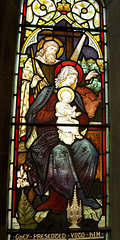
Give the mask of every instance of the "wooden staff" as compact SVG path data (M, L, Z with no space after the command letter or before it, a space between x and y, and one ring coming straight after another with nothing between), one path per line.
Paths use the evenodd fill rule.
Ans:
M31 46L31 55L32 59L33 71L35 75L37 73L35 63L33 51L33 48Z
M32 59L33 71L36 76L37 72L35 62L33 50L32 46L31 48L31 55ZM37 92L41 91L40 90L39 84L37 82ZM33 89L34 94L35 92L35 90Z

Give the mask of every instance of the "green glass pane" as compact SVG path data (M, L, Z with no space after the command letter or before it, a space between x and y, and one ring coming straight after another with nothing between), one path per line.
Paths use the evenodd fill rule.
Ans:
M10 158L10 162L13 163L14 161L14 141L12 141L11 144L11 149Z
M106 193L107 197L106 202L109 203L110 202L109 195L109 176L106 176Z
M13 109L12 116L15 117L16 113L16 102L17 98L18 97L14 96L13 103Z
M17 94L17 87L18 79L18 75L15 75L14 82L14 94Z
M104 45L104 60L107 61L107 45Z
M8 211L8 229L11 229L11 211Z
M103 23L105 27L106 25L106 11L104 7L103 9Z
M22 28L20 27L19 27L19 31L20 33Z
M13 176L13 164L10 165L9 179L9 188L12 188Z
M15 134L15 126L12 126L12 128L11 139L14 140Z
M103 30L107 30L106 26L103 26Z
M13 116L12 121L12 123L15 123L15 118Z
M108 83L105 83L105 103L108 103Z
M102 0L100 1L103 7L105 7L105 5L104 0Z
M107 231L105 235L105 240L109 240L109 233Z
M23 13L23 8L24 4L23 6L24 0L21 0L21 13Z
M110 217L110 206L108 205L106 205L106 227L109 227L110 225L109 221Z
M107 152L106 157L106 174L109 174L109 154Z
M109 122L109 113L108 115L109 111L108 105L106 105L106 124L110 123Z
M22 24L22 14L20 14L19 23Z
M8 235L7 238L7 240L11 240L11 235Z
M17 47L17 51L19 54L20 50L20 44L21 34L19 32L18 36Z
M105 82L108 82L108 67L106 62L105 65Z
M15 69L15 73L18 73L19 67L19 55L17 54L16 58Z
M107 35L105 31L104 34L104 43L107 44Z
M106 128L106 151L109 152L109 130L110 129Z
M12 190L9 190L9 199L8 208L11 209L12 207Z

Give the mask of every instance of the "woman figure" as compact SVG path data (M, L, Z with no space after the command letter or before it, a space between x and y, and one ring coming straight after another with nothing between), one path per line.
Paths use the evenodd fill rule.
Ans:
M77 139L69 146L59 140L57 131L57 127L45 126L47 127L38 126L37 131L38 137L33 143L29 149L27 158L26 163L29 167L30 171L28 173L29 180L30 184L34 187L35 192L44 200L45 193L49 190L50 191L50 195L47 201L37 208L38 210L43 209L51 209L55 212L60 212L65 209L66 205L68 199L72 198L73 191L75 183L77 186L77 193L83 204L91 207L96 208L101 207L96 201L92 199L88 199L87 196L92 186L95 177L98 159L98 153L96 149L90 141L84 137L83 139ZM72 66L63 66L55 79L55 86L48 86L43 89L35 100L32 104L26 116L26 122L32 124L37 123L52 124L56 123L55 112L55 105L57 101L57 91L62 87L69 87L74 89L75 97L73 102L73 106L76 105L77 107L76 111L81 112L81 115L77 117L78 121L83 124L88 124L88 116L85 110L81 97L79 93L75 91L76 86L78 81L82 79L82 71L79 71L79 75L76 68ZM30 125L27 130L27 141L30 136L32 131L32 127Z

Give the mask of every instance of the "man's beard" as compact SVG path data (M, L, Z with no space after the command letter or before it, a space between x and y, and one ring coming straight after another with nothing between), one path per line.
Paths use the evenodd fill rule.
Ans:
M56 53L51 53L48 51L46 51L45 54L45 62L50 65L54 64L56 61Z

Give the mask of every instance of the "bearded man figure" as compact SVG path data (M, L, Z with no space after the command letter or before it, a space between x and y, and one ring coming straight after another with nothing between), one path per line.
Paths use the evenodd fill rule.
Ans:
M29 108L29 106L32 102L37 96L39 92L43 87L47 86L52 83L53 83L54 75L54 70L56 66L56 64L61 61L57 59L57 55L60 49L58 43L54 41L46 41L40 50L38 50L34 60L34 56L33 56L26 61L25 66L23 69L22 79L21 94L20 118L20 123L26 123L25 116ZM24 136L26 135L26 126L22 125L21 124L19 131L19 137L20 139Z
M26 124L25 116L28 110L30 105L37 96L41 89L45 88L44 87L54 83L54 73L56 66L61 60L57 59L57 58L61 56L63 52L63 43L59 40L56 41L54 40L45 41L45 39L44 39L44 43L41 47L41 41L38 45L38 49L39 49L36 54L35 59L32 53L33 49L31 52L32 58L28 58L23 69L22 79L21 94L20 118L20 123L24 124L25 122ZM22 124L19 128L19 137L20 139L24 136L26 135L26 126ZM86 81L94 77L99 74L93 70L88 73L86 77ZM39 48L40 45L40 50Z

